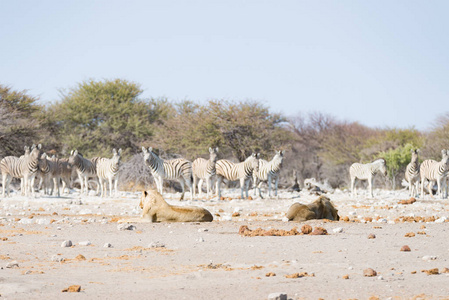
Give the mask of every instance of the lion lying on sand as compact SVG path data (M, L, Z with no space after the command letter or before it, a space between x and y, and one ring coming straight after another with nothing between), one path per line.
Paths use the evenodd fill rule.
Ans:
M314 219L326 219L338 221L339 220L338 211L334 206L330 200L330 199L325 196L320 196L317 200L307 205L302 204L298 203L294 203L288 210L286 216L289 221L300 221L298 222Z
M142 221L157 222L211 222L213 218L212 214L206 209L198 207L188 207L174 206L169 204L165 201L160 193L154 190L149 190L147 191L143 191L140 201L140 206L143 210L142 215Z

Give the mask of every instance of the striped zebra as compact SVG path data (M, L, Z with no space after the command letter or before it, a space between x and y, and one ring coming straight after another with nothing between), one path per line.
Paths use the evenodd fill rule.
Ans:
M373 193L372 188L374 175L379 172L386 176L387 174L386 161L382 158L374 161L370 163L365 164L355 163L351 165L349 170L350 174L351 182L351 191L353 198L356 194L356 189L355 185L356 183L356 179L363 180L368 180L370 197L373 197Z
M248 198L248 191L249 183L254 171L258 172L259 164L259 155L254 153L245 160L246 161L237 164L227 160L218 160L216 164L217 181L216 186L217 191L218 195L218 199L221 199L221 192L220 187L222 179L226 179L232 181L240 180L241 194L241 199L244 199L243 192L245 188L246 198Z
M58 163L55 157L50 158L49 159L45 153L42 155L42 159L39 165L39 171L42 177L43 183L44 194L49 195L55 194L55 196L60 197L59 185L60 181L60 171Z
M96 166L97 160L100 158L96 157L91 159L87 159L82 156L77 150L72 150L69 158L68 163L72 165L74 169L75 169L79 179L81 188L80 190L80 194L83 194L84 191L87 196L88 192L88 182L89 178L94 178L97 184L97 195L99 191L99 184L97 179Z
M69 193L69 191L72 187L72 176L76 172L74 167L69 163L69 159L67 158L58 158L54 156L50 159L57 162L59 171L59 175L62 183L62 192L63 194L65 190L67 187L67 193Z
M6 193L9 197L9 186L12 178L23 178L22 188L25 192L25 196L29 196L30 190L33 197L35 196L34 189L34 184L36 173L38 169L39 161L42 154L41 148L42 148L40 143L37 147L33 145L28 153L26 147L25 150L26 154L19 158L14 156L8 156L4 158L0 161L0 168L2 175L2 194L4 198Z
M449 159L449 155L448 150L441 150L442 156L442 160L439 162L430 159L423 161L420 167L421 187L421 196L424 197L424 184L425 180L429 180L429 191L431 194L432 186L433 182L436 181L438 188L437 192L440 198L443 198L443 189L445 184L445 180L449 170L448 165Z
M268 189L269 197L271 197L271 188L272 180L275 179L275 191L274 195L277 196L278 190L278 185L279 175L283 162L284 155L285 151L277 151L271 161L267 161L259 158L259 168L257 172L253 172L253 182L254 194L256 197L256 189L258 189L260 198L262 198L261 187L264 182L268 182Z
M184 200L185 188L185 184L189 187L191 195L191 200L193 200L192 181L192 163L186 159L182 158L168 160L164 160L160 158L153 152L153 148L149 146L148 150L143 147L142 148L144 159L145 164L149 167L154 178L156 183L158 192L162 194L163 188L163 179L172 180L177 180L180 182L182 189L182 194L180 200Z
M117 191L119 166L121 158L122 149L117 150L113 148L113 156L111 159L107 158L99 158L96 165L96 169L99 180L101 192L101 197L106 196L107 184L109 182L109 194L112 198L112 193L113 181L114 185L115 195L117 195Z
M416 149L411 151L412 156L411 158L411 162L407 165L405 173L405 178L409 185L409 189L410 195L411 197L415 197L418 193L418 187L420 180L420 170L418 154L420 149Z
M194 160L192 164L193 180L193 193L196 194L196 185L198 188L200 198L202 194L202 184L204 179L206 181L207 189L207 197L210 197L212 181L212 177L216 175L216 164L218 157L218 147L214 148L209 147L210 158L207 160L203 158L198 158ZM197 184L198 178L199 180L198 185Z

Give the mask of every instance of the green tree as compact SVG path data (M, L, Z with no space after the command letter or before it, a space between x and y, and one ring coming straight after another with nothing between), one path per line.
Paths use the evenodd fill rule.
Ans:
M87 156L111 156L111 148L121 148L128 152L140 148L142 142L154 134L157 123L168 114L171 106L166 100L144 100L139 98L142 92L139 84L119 79L98 81L90 80L79 83L76 87L71 89L68 93L63 95L62 100L50 106L47 111L48 122L57 134L62 145L62 151L67 152L75 148Z
M380 157L384 158L386 161L388 176L392 181L392 186L394 190L396 187L396 179L399 173L403 173L405 171L406 167L411 160L411 151L417 149L412 143L408 143L403 146L400 146L394 149L392 149L380 153Z
M38 98L28 95L26 91L13 91L10 87L0 84L0 157L12 155L19 156L23 154L23 149L25 145L30 145L38 142L41 132L40 122L36 117L43 108L41 105L37 104Z

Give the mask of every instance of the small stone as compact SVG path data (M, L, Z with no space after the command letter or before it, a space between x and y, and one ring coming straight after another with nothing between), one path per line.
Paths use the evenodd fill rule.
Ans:
M410 247L407 245L405 245L401 247L400 251L409 252L411 251Z
M200 242L204 242L205 240L201 237L199 237L197 241Z
M15 261L12 261L6 264L6 268L19 268L19 266L18 262L14 260Z
M425 255L427 256L423 256L422 259L422 260L426 261L435 260L438 258L435 256Z
M438 275L439 273L439 272L438 268L435 268L427 270L423 270L420 272L424 272L428 275Z
M315 229L309 234L312 235L326 235L328 234L326 229L325 229L321 227L315 227Z
M337 227L339 228L334 228L333 231L335 233L339 233L343 232L343 228L341 227Z
M149 248L164 248L166 247L165 244L162 243L158 241L154 242L149 245Z
M268 300L287 300L287 294L283 293L272 293L268 295Z
M379 275L381 276L378 276L378 280L383 280L384 279L383 276Z
M268 277L273 277L277 275L273 272L268 272L268 274L267 272L265 276Z
M73 286L69 286L68 288L62 290L62 292L80 292L81 290L81 286L79 285L71 285Z
M343 275L342 278L346 280L349 279L349 275L347 274L345 275Z
M449 269L445 267L445 269L444 267L441 271L441 273L449 273Z
M369 269L365 269L363 272L363 275L366 277L373 277L377 276L377 272L371 268L367 268Z
M240 215L240 213L238 212L234 212L232 215L232 217L239 217Z
M75 259L80 261L85 260L86 260L86 257L81 254L80 254L76 256Z
M415 233L413 232L408 232L410 233L406 233L405 236L406 237L414 237L415 235Z
M72 246L72 242L69 240L64 240L66 241L62 242L61 247L70 247Z
M368 235L368 239L375 239L376 237L376 235L371 233L371 234Z
M301 231L303 234L307 234L311 233L313 229L310 225L306 224L301 227Z
M117 229L121 231L128 230L134 230L137 228L133 225L129 224L119 224L117 227Z
M58 255L53 255L51 259L53 262L61 262L65 261L65 258Z
M110 243L105 243L103 247L106 248L112 248L112 244Z
M91 245L91 242L89 241L84 241L77 243L81 246L87 246Z

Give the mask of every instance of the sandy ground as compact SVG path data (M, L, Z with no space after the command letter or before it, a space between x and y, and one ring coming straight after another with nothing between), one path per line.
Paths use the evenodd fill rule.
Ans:
M283 218L289 206L295 202L309 203L318 197L305 191L296 194L281 190L279 199L178 201L179 194L167 194L166 199L170 204L203 206L214 214L215 220L211 223L133 223L135 230L119 230L117 219L139 217L138 201L139 193L122 193L117 197L103 199L93 196L81 196L75 191L60 198L39 195L35 198L27 198L14 194L9 198L0 200L0 299L59 299L63 298L142 299L267 299L270 293L286 293L289 299L368 299L373 296L382 299L449 299L449 273L443 273L443 269L449 267L449 200L425 198L409 205L397 204L408 197L405 191L388 191L376 190L374 199L366 198L364 193L352 200L347 191L337 190L329 196L339 210L340 217L349 216L350 221L328 222L317 220L305 222L313 227L320 226L328 231L328 235L267 236L243 237L237 234L241 225L246 225L251 229L291 229L296 226L299 230L304 223L285 222ZM237 198L240 190L224 190L225 197ZM61 292L72 285L81 285L79 293ZM377 276L365 277L362 272L369 267L377 271ZM286 275L306 272L308 276L287 279ZM439 274L429 275L421 271L437 268ZM73 247L61 247L62 242L71 240ZM404 244L410 246L411 252L399 251ZM375 239L367 238L374 233ZM236 211L240 216L231 216Z

